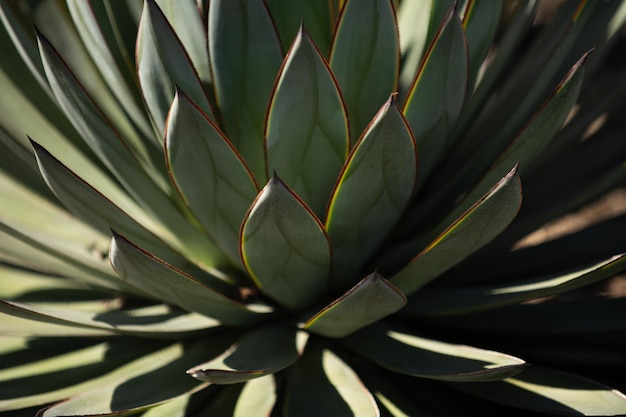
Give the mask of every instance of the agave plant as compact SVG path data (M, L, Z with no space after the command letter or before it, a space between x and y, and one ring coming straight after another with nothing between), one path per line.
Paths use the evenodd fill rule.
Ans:
M46 1L1 1L0 124L0 416L287 416L626 415L623 374L626 299L606 292L600 284L626 268L625 214L549 241L519 245L525 235L623 185L626 177L623 112L626 74L618 59L626 1L564 1L552 18L539 20L537 1L245 0Z

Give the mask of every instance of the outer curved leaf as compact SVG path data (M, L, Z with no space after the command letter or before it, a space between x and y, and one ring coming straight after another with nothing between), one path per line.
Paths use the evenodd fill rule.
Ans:
M130 238L135 242L158 257L176 265L181 265L185 263L181 256L172 250L150 231L145 228L109 200L78 177L42 147L32 142L41 172L48 185L62 202L72 213L103 233L110 233L111 228L117 230ZM160 236L172 244L177 244L178 248L193 260L204 266L214 264L220 258L212 256L214 250L211 246L201 245L195 248L191 245L188 250L179 246L183 243L178 241L179 237L175 237L158 227L154 226Z
M397 90L400 58L400 46L394 9L391 0L376 0L365 2L357 0L345 1L334 36L330 60L330 64L343 93L349 117L352 137L358 137L363 130L389 95Z
M425 54L408 95L403 111L406 118L413 131L420 154L420 184L436 165L446 149L457 119L461 111L466 94L468 79L468 50L463 28L454 7L449 10L433 40Z
M503 2L488 2L473 0L469 0L463 18L463 24L467 38L470 68L469 69L468 86L473 89L480 69L484 62L485 58L500 24L503 6Z
M258 193L258 187L247 167L228 140L200 109L196 107L184 93L178 92L173 102L167 122L165 148L168 166L174 183L192 212L216 243L236 266L241 264L238 247L238 235L241 222L248 208Z
M190 393L196 392L206 387L207 383L200 383L184 374L184 370L209 352L217 353L223 347L225 339L213 338L188 345L175 344L167 348L132 362L112 372L115 377L99 387L73 397L66 401L56 404L39 414L38 417L60 417L101 416L121 416L130 415ZM153 389L154 381L168 381L160 385L158 390Z
M306 333L299 331L291 325L270 325L248 331L226 351L217 357L208 362L195 366L186 372L198 380L219 384L231 384L243 382L275 373L295 363L302 354L308 337Z
M411 85L420 66L421 59L425 50L429 27L429 18L431 18L431 9L433 5L433 0L427 1L405 1L401 2L397 9L398 23L402 62L399 79L399 92L403 100Z
M331 256L329 242L320 222L302 201L277 177L273 177L261 192L251 207L242 224L240 241L242 257L246 268L252 278L261 291L282 305L293 310L308 306L325 290L331 265Z
M394 372L425 378L450 381L469 382L500 380L518 374L525 365L524 360L502 353L427 339L402 331L391 330L380 324L375 324L342 340L351 350Z
M203 416L220 417L250 417L254 416L265 417L270 416L277 397L276 386L276 382L273 375L267 375L267 376L248 381L244 384L234 384L223 387L217 393L208 403L198 414Z
M518 213L522 197L520 180L516 166L486 194L456 220L412 260L410 264L393 276L390 281L406 294L411 294L431 281L491 241L506 228Z
M514 285L482 287L464 287L456 289L446 289L442 288L424 289L414 294L407 312L411 314L428 315L453 315L464 314L518 303L528 300L557 294L584 286L613 276L626 268L626 255L622 255L592 266L588 268L563 275L525 282L519 282Z
M304 329L323 336L337 338L346 336L399 310L406 305L406 297L394 287L383 277L375 272L362 280L346 293L325 307L307 321L304 325Z
M326 63L308 35L301 29L286 57L278 78L268 110L265 142L268 172L277 172L312 209L318 216L322 216L334 183L340 171L348 151L349 137L346 114L338 87Z
M100 335L126 334L142 337L184 337L194 333L219 327L221 323L214 319L200 315L169 311L166 307L162 306L149 307L140 309L103 312L97 312L74 310L64 307L39 306L30 304L0 300L0 312L20 318L34 321L31 332L31 324L18 320L11 321L16 325L22 323L22 329L16 328L9 333L17 335L32 334L54 337L41 328L37 321L55 325L74 326L82 328L99 330L99 332L91 332ZM59 336L89 335L89 332L76 332L60 330Z
M574 416L614 416L626 414L626 396L620 392L609 388L593 381L567 373L533 366L529 368L516 377L497 382L482 384L454 384L455 388L489 400L520 408L544 413Z
M139 78L145 100L160 138L165 130L165 123L168 111L175 94L176 86L186 93L207 115L212 115L212 109L202 84L188 54L176 33L154 0L145 0L137 41L137 65Z
M210 63L214 79L215 95L226 134L241 154L254 173L257 181L264 182L265 176L263 149L263 136L264 118L271 91L282 60L280 45L267 9L263 2L258 0L211 0L209 4L208 33Z
M261 315L248 309L243 305L227 297L221 293L202 283L197 279L178 270L133 244L123 237L114 233L111 245L110 256L111 264L122 279L135 287L140 289L155 299L176 305L186 310L196 312L215 319L226 325L237 325L248 324L260 319Z
M308 346L305 355L293 366L289 368L287 376L290 384L287 384L284 411L286 417L318 417L323 415L334 416L378 417L380 414L372 395L362 383L354 371L333 352L317 343Z
M343 169L331 198L326 223L326 228L333 247L333 287L343 289L352 284L354 277L385 238L404 210L413 193L417 174L417 157L414 139L408 126L392 96L378 113L357 143Z

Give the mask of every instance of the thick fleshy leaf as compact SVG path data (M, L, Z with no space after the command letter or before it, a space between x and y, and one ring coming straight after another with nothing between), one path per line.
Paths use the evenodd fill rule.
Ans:
M486 287L438 288L424 289L414 294L411 298L411 304L406 313L422 315L456 315L463 314L500 307L542 297L554 295L581 287L610 277L626 269L626 255L619 256L584 269L566 274L503 285L497 285Z
M197 4L192 0L155 0L159 7L167 18L187 53L201 81L207 86L211 86L211 77L209 65L208 50L205 28L203 22L203 16Z
M86 50L97 65L98 70L120 105L138 127L144 135L151 135L151 127L146 115L141 97L136 87L136 81L133 68L125 60L129 51L124 50L122 46L116 39L116 31L119 31L119 21L112 27L106 5L100 2L73 0L68 0L67 5L74 24L84 44ZM141 141L133 142L134 150L142 151ZM130 137L125 135L126 140Z
M520 181L516 166L488 192L477 201L468 210L455 220L435 239L412 260L410 264L392 277L391 282L406 294L411 294L431 281L491 241L507 227L519 211L522 197Z
M39 322L56 325L73 326L82 328L99 330L98 334L125 334L143 337L177 338L184 337L219 327L221 323L214 319L202 315L178 311L174 312L164 305L159 305L135 309L98 312L73 310L65 302L58 306L44 305L40 306L34 303L25 303L0 300L0 311L20 319L32 320L32 333L50 336L42 327ZM31 324L22 320L9 320L9 333L15 335L30 334ZM67 334L61 330L59 336ZM67 335L74 335L69 329ZM16 327L21 323L22 329Z
M425 52L429 26L429 19L431 16L432 1L403 1L398 5L397 15L401 52L402 64L400 69L399 84L398 89L402 99L404 99L411 85L419 68L424 51Z
M396 312L405 306L407 298L382 276L375 272L365 278L347 292L317 313L304 324L303 328L309 331L323 336L335 338L344 337L387 316Z
M467 39L469 59L469 67L468 88L473 89L488 51L494 39L497 30L501 22L501 18L503 6L503 2L488 2L473 0L469 0L466 7L463 18L463 25Z
M255 200L242 224L240 241L242 257L246 268L252 278L261 291L285 307L294 310L311 305L326 288L331 266L331 255L329 242L321 223L304 203L275 175L268 183Z
M626 414L626 396L620 392L593 381L571 374L550 369L532 366L516 377L497 382L482 384L453 384L455 388L492 401L528 410L544 413L574 416L614 416Z
M2 345L13 349L0 355L3 366L0 372L0 410L6 411L19 409L33 406L49 404L97 387L111 374L111 370L138 359L145 355L150 355L167 345L163 343L144 344L118 339L102 342L87 342L68 338L49 340L45 342L46 349L41 349L42 339L24 339L20 346L15 345L16 339L2 339ZM26 392L23 387L29 387Z
M114 233L111 245L110 256L111 264L122 279L135 287L140 289L155 299L176 305L186 310L199 313L215 319L226 325L237 325L248 324L261 319L262 315L254 312L243 305L201 282L201 281L171 266L130 242L126 238Z
M282 67L269 105L265 135L268 174L276 171L281 177L311 208L320 218L327 205L328 198L348 152L349 138L347 119L341 96L328 66L308 35L301 29L287 55Z
M193 214L234 265L241 265L238 246L238 238L240 223L258 192L258 187L246 165L228 140L200 109L196 107L184 93L178 91L171 108L167 121L165 147L168 166L175 185Z
M156 129L159 134L156 138L161 138L165 129L166 118L177 87L188 95L202 110L206 114L212 116L212 109L207 95L190 58L181 41L163 13L160 9L155 0L145 0L137 41L137 70L146 104L151 114Z
M158 257L176 265L185 263L180 255L172 250L150 231L145 228L109 200L78 177L41 146L33 142L36 157L44 178L49 186L66 207L75 215L103 233L110 233L110 228L115 229ZM191 241L184 242L179 239L183 236L174 236L160 227L151 223L156 232L167 241L200 265L211 266L216 263L219 258L211 244L208 240L196 247ZM138 213L138 217L145 221L146 217Z
M188 374L199 380L219 384L231 384L243 382L275 373L295 363L303 353L308 336L305 332L299 331L294 327L289 325L270 325L248 331L227 350L216 358L187 370Z
M130 363L112 372L115 377L95 389L82 393L49 408L42 412L38 417L78 417L87 415L102 416L121 416L130 415L190 393L196 392L206 387L208 383L200 383L184 373L187 368L206 354L217 354L227 338L215 338L204 340L189 345L176 344ZM159 385L159 389L154 389L154 381L168 381Z
M447 11L447 13L439 29L425 54L408 95L403 111L406 118L413 131L420 154L420 184L436 165L446 149L457 119L461 111L466 94L468 78L468 54L467 45L462 24L454 8Z
M286 417L317 417L322 415L335 416L378 417L380 414L372 395L362 383L354 371L330 349L325 348L319 343L308 345L305 355L293 366L289 368L287 376L289 383L286 388L284 411Z
M462 345L446 343L421 337L399 330L387 329L384 325L379 323L347 337L341 341L354 352L367 358L381 366L398 373L424 378L449 381L468 382L479 382L499 380L518 374L526 364L523 360L503 353Z
M376 0L365 2L357 0L350 0L345 2L339 19L333 40L330 61L331 68L339 84L345 100L350 122L351 136L356 139L367 125L390 94L397 90L400 58L400 49L397 26L392 0Z
M186 394L176 398L159 405L152 407L142 414L142 417L186 417L189 405L191 394Z
M409 128L396 103L393 95L380 110L354 148L343 169L332 194L325 226L333 247L333 280L330 284L335 288L344 289L352 284L355 276L386 237L403 212L413 193L417 175L417 156L414 139Z
M270 16L263 1L230 0L211 0L209 4L208 25L209 54L217 103L226 134L241 154L254 173L258 182L265 182L265 173L263 146L264 118L271 91L283 58L279 41Z
M323 56L327 57L330 49L332 30L334 30L334 8L330 1L314 2L307 2L287 0L266 0L281 41L282 46L284 50L288 50L293 40L297 35L300 26L303 25L320 50Z

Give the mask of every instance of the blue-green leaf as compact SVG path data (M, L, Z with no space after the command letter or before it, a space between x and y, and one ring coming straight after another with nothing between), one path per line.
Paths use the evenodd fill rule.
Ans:
M369 359L381 366L395 372L423 378L451 381L466 382L490 381L499 380L518 374L525 365L524 360L505 354L464 345L453 344L424 338L401 330L387 329L384 325L379 323L364 329L343 339L343 343L356 353Z
M268 174L273 171L280 173L281 177L311 208L320 218L327 205L328 198L348 152L349 137L346 113L337 85L324 59L313 43L310 37L301 28L286 57L270 102L267 119L265 145L266 149Z
M188 374L199 380L219 384L231 384L243 382L275 373L295 363L303 353L308 336L305 332L299 331L292 325L269 325L248 331L227 350L216 358L187 370Z
M345 99L350 122L351 136L357 138L390 94L397 90L400 58L400 46L394 9L391 0L373 0L365 2L357 0L350 0L345 2L337 25L331 51L330 64Z
M140 289L155 299L176 305L186 310L200 313L217 320L226 325L240 325L254 322L259 319L261 315L253 312L240 303L229 298L198 280L171 266L140 248L118 234L114 234L111 245L110 254L111 264L123 280L135 287Z
M521 205L522 193L519 177L516 166L488 192L479 199L466 211L457 218L435 239L414 258L410 263L389 280L406 294L411 294L431 281L491 241L505 229L516 216ZM447 224L451 220L445 219L443 224ZM446 226L438 226L438 230Z
M417 175L417 157L414 139L409 128L396 103L393 95L380 110L357 143L345 164L331 198L325 226L333 247L333 280L331 284L334 288L343 289L353 284L355 276L386 237L404 210L413 193Z
M457 119L461 111L466 94L468 78L468 56L467 45L462 24L453 7L447 13L432 42L424 55L409 92L403 111L406 118L413 131L420 155L420 184L436 165L446 149Z
M356 331L400 310L406 303L406 297L377 272L369 275L340 297L329 304L304 323L303 328L309 331L323 336L337 338L344 337Z
M258 192L258 188L247 167L229 141L198 107L182 92L178 92L173 102L167 122L165 147L168 166L173 182L194 215L216 243L234 265L241 265L238 241L239 228L246 212Z
M516 282L506 285L496 285L485 287L440 288L424 289L415 293L411 299L411 304L406 313L424 315L458 315L510 305L537 298L554 295L581 287L613 276L626 268L626 255L623 254L581 270L544 278Z
M331 266L331 252L329 243L321 223L304 203L275 175L268 183L255 200L244 220L241 229L240 242L243 261L248 272L261 291L287 308L295 310L311 305L324 291L327 284Z
M212 115L211 105L201 82L188 54L179 38L167 19L154 0L145 0L137 41L137 69L145 101L158 134L157 139L159 143L165 129L166 118L177 87L183 91L208 115Z
M502 381L483 384L453 384L455 388L472 394L488 400L523 409L544 413L571 416L617 416L626 414L626 396L622 393L591 380L571 374L551 369L532 366L517 376Z
M469 0L464 13L463 20L463 25L467 39L469 58L469 79L468 88L473 89L480 70L500 24L503 5L502 1L489 2L473 0Z
M211 0L209 4L208 27L209 53L216 98L225 133L239 151L255 175L258 182L266 182L263 148L263 138L264 118L271 91L283 58L279 41L270 16L264 2L257 0Z

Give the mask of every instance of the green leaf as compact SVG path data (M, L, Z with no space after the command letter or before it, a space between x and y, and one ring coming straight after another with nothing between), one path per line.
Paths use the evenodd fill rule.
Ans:
M195 278L171 266L132 243L122 236L114 233L111 245L110 254L111 264L122 279L135 287L140 289L155 299L179 306L183 309L199 313L215 319L226 325L239 325L252 323L261 318L259 314L254 312L238 302L229 298Z
M239 254L238 239L240 224L250 205L258 193L258 188L249 170L229 141L198 107L182 92L178 92L171 107L167 123L165 145L167 163L173 182L194 215L216 243L234 265L241 265L241 259Z
M114 371L115 377L95 389L79 394L65 401L52 406L43 412L40 417L76 417L88 415L119 416L130 415L167 402L184 395L199 391L209 385L197 381L185 374L184 370L204 355L211 353L215 354L223 347L226 337L221 339L215 338L185 345L180 343L134 361ZM167 383L159 384L159 389L154 389L155 380Z
M305 332L298 331L294 326L281 324L265 326L248 331L227 350L216 358L187 370L188 374L199 380L219 384L231 384L243 382L275 373L284 369L296 362L303 353L308 336Z
M258 196L252 205L242 224L240 241L242 255L246 269L261 291L289 309L294 310L311 305L322 294L326 287L331 266L331 252L328 239L320 222L310 210L276 175L268 183Z
M284 416L289 417L295 416L300 417L316 417L324 415L333 416L378 417L380 414L372 395L361 382L355 372L341 359L329 349L325 348L320 342L308 345L304 356L293 366L289 368L287 376L289 382L286 387L286 395L284 407Z
M406 297L378 273L374 272L362 280L346 293L326 306L307 321L304 325L304 329L323 336L335 338L344 337L387 316L396 312L406 305Z
M491 241L505 229L518 213L522 199L520 179L515 167L463 214L455 220L405 267L389 281L406 294L411 294L454 266ZM446 218L441 224L449 224L450 219Z
M626 396L619 391L611 389L596 382L571 374L550 369L532 366L517 376L503 381L484 384L453 384L455 388L489 400L515 407L544 413L574 416L613 416L626 414Z
M156 138L159 143L163 136L167 114L175 94L175 86L185 92L202 110L206 114L213 118L211 106L207 95L190 58L181 41L163 13L154 0L145 0L137 42L137 70L145 101L158 134Z
M224 128L225 133L239 151L255 175L258 182L265 182L266 176L263 151L263 134L265 114L271 91L283 58L279 41L270 16L264 2L258 1L230 0L213 0L209 3L208 26L209 54L211 67L214 79L215 94Z
M260 416L270 416L275 404L277 398L276 387L276 383L272 374L267 376L252 380L247 382L243 388L234 409L233 417L249 417L257 415Z
M179 39L183 47L189 56L194 68L198 74L199 79L203 82L205 86L211 86L211 77L209 64L207 39L201 11L193 0L156 0L157 4L168 20Z
M501 18L503 6L503 2L488 2L473 0L469 0L463 18L463 25L467 39L469 59L469 67L468 86L472 89L475 87L477 78L485 60L488 51L492 44L498 28L501 22Z
M175 265L181 265L185 263L180 255L172 250L151 232L137 222L108 199L78 177L42 147L32 142L42 175L50 187L61 201L72 213L103 233L110 233L111 228L123 234L151 253ZM188 246L191 242L180 242L180 236L174 236L156 225L151 224L160 237L175 245L191 259L202 265L213 265L219 258L215 255L215 250L207 240L208 244L200 245L194 249L194 245ZM147 216L137 215L145 222Z
M328 197L344 162L349 148L349 136L347 118L338 87L326 63L308 35L301 28L287 55L282 67L269 105L266 128L266 138L265 142L268 174L276 171L312 209L318 216L322 216L328 202Z
M468 382L479 382L499 380L518 374L526 364L523 360L503 353L462 345L446 343L421 337L399 330L387 329L385 325L378 323L345 338L341 341L354 352L367 358L381 366L394 372L424 378L449 381Z
M65 303L55 307L47 305L40 306L33 303L25 303L0 300L0 312L22 319L26 319L30 321L18 320L9 320L10 333L15 335L28 334L51 336L38 322L55 325L72 326L89 329L96 329L100 332L90 332L100 335L106 334L110 335L124 334L142 337L148 337L152 336L177 338L184 337L219 327L221 323L214 319L202 315L178 311L174 313L164 305L159 305L135 309L98 312L73 310ZM57 336L74 335L81 335L86 332L74 332L70 329L67 333L62 329ZM23 325L22 329L16 328L19 323Z
M119 104L133 121L140 129L143 134L148 136L152 134L151 127L146 115L141 96L138 91L135 75L132 67L127 64L129 59L127 55L128 51L121 49L116 37L117 26L113 27L106 6L100 2L70 0L66 2L74 24L86 49L93 61L97 63L97 68ZM134 148L137 152L142 150L141 142L133 142Z
M518 282L506 285L497 285L485 287L440 288L424 289L414 294L411 298L410 306L407 310L408 314L429 315L458 315L496 308L529 300L554 295L581 287L610 277L626 269L626 255L622 254L607 261L602 262L581 270L549 277Z
M412 196L417 175L417 157L414 139L408 126L392 96L380 110L354 148L345 164L331 197L325 226L333 247L333 277L332 286L342 290L351 285L355 276L386 237L404 210Z
M330 48L331 38L335 23L333 6L330 1L314 2L307 2L287 0L266 0L269 9L279 35L283 49L288 50L293 40L297 35L301 24L306 28L308 33L314 41L323 55L327 58Z
M399 84L399 92L403 100L411 85L420 66L423 54L425 50L429 27L429 20L431 16L431 9L433 5L433 0L427 1L404 1L399 4L397 13L402 63L400 71ZM441 2L434 2L438 4Z
M448 142L462 108L466 93L468 80L468 52L464 31L455 9L451 8L447 13L433 40L425 54L409 91L403 111L406 118L413 131L420 154L420 183L425 179L438 162L448 147Z
M15 410L32 406L49 404L97 387L113 369L118 368L145 355L150 355L164 347L164 343L143 344L132 341L116 339L105 342L76 343L76 339L63 338L51 340L33 339L27 340L19 349L4 353L0 357L4 365L0 373L0 389L2 393L0 400L0 410ZM10 341L2 339L3 345L12 344ZM44 356L40 355L43 349L47 352Z
M351 136L356 139L374 116L382 103L397 89L400 60L400 46L394 9L391 0L376 0L365 2L354 0L345 1L336 29L331 50L330 65L343 94L350 122Z

